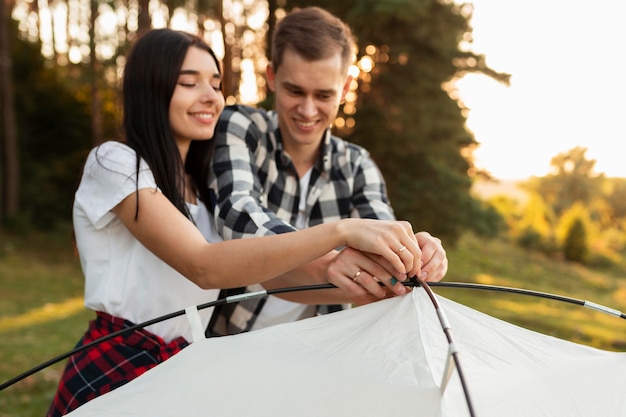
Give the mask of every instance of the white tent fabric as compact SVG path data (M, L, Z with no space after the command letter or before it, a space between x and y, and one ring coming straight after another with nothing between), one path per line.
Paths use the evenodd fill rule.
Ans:
M95 399L71 413L70 417L113 417L234 416L238 417L325 416L402 416L461 417L470 415L458 374L454 370L443 393L439 389L448 357L448 345L432 303L422 288L415 288L411 294L332 314L234 336L203 340L194 343L177 355L117 390ZM556 416L626 416L626 354L595 349L531 331L494 318L442 297L437 298L450 323L459 361L477 417Z

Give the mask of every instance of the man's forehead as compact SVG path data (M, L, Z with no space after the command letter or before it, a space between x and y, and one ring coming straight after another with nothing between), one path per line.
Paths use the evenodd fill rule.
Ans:
M325 92L332 92L341 89L341 85L347 80L348 74L341 66L341 61L337 60L333 57L325 59L312 61L308 61L300 56L291 55L291 59L284 60L276 73L277 81L285 87L296 88Z
M281 83L284 87L295 90L312 90L317 93L332 93L337 91L336 85L334 83L327 86L318 84L310 85L312 83L300 83L296 81L282 80Z

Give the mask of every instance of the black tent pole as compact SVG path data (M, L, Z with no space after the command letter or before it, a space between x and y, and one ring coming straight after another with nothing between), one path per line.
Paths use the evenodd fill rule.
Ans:
M457 282L430 282L428 287L444 287L499 291L550 299L578 305L589 308L625 319L626 315L619 311L591 302L563 296L530 290L481 284ZM5 382L0 384L1 391L34 374L83 350L88 349L102 342L127 333L168 319L180 316L185 314L185 310L181 310L141 323L140 323L110 334L46 361L15 377ZM196 306L198 310L253 298L260 298L269 295L291 292L337 288L332 284L320 284L316 285L273 289L231 296ZM408 280L403 282L406 286L423 286L418 280Z

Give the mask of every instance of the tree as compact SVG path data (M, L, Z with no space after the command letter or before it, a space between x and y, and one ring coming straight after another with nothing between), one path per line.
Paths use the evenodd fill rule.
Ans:
M39 228L52 228L60 221L69 221L71 217L71 207L73 196L87 152L92 145L89 110L89 92L75 91L68 86L63 68L49 65L41 55L39 44L16 39L13 50L14 74L13 78L16 90L21 93L15 96L16 122L19 128L20 173L20 200L29 202L27 206L20 209L20 219Z
M367 148L380 166L386 178L390 196L398 218L410 220L415 228L428 230L453 244L463 230L476 229L483 219L490 216L489 211L470 195L471 179L468 174L472 168L471 150L477 143L466 127L462 106L445 87L453 80L468 72L480 72L506 83L509 75L497 73L486 66L484 57L460 50L461 41L469 39L471 34L469 23L472 11L467 6L435 0L357 0L347 1L325 0L314 2L343 18L352 28L357 39L359 60L365 60L373 65L371 72L361 72L355 105L356 112L352 109L345 114L346 120L353 118L355 123L354 129L337 131L344 137ZM314 4L306 1L288 1L289 7Z
M588 251L588 243L591 226L591 222L587 208L582 203L576 203L565 212L561 218L557 229L557 233L560 239L561 245L565 259L577 262L584 262Z
M564 259L576 262L584 262L587 251L587 235L585 226L583 222L580 218L576 218L572 223L567 232L563 246Z
M469 72L479 72L507 84L509 76L495 71L487 66L484 56L462 50L461 43L471 41L471 7L441 0L320 0L315 2L300 0L233 0L233 7L221 11L222 0L201 0L193 1L169 0L158 5L169 10L168 20L176 8L184 7L190 19L197 22L201 33L209 27L221 32L225 44L224 86L228 100L239 99L240 69L244 60L256 64L257 77L262 80L265 67L264 41L271 33L276 16L285 8L315 4L327 9L344 19L354 30L358 46L359 61L373 63L371 71L363 69L358 80L359 88L344 106L335 128L340 135L369 149L385 174L391 199L398 218L410 220L415 229L426 229L452 244L463 230L470 229L489 234L496 230L499 217L493 208L473 198L470 193L473 165L471 152L476 142L466 127L463 105L455 97L451 86L453 81ZM106 40L116 45L115 53L103 70L101 80L108 80L111 87L114 83L111 68L118 70L118 57L124 53L137 28L126 22L119 22L117 37ZM145 27L146 1L132 3L123 1L112 5L102 2L101 6L121 8L118 16L139 16L139 29ZM249 19L263 10L269 11L268 25ZM77 65L71 69L77 74L86 74L85 66ZM89 85L84 75L71 77ZM116 107L103 102L103 108ZM73 43L86 42L75 37ZM92 64L99 58L92 55ZM99 111L94 104L92 112Z
M557 155L551 159L552 172L544 177L536 177L531 179L524 184L525 188L538 193L553 211L558 218L570 207L577 202L588 205L597 197L601 189L600 184L603 177L596 176L593 170L596 161L586 158L586 148L576 147L568 151Z
M609 186L605 196L606 201L609 206L611 211L610 215L613 222L616 222L622 219L626 219L626 179L622 178L613 178L608 181Z
M89 46L90 50L89 61L89 68L91 91L91 127L93 144L96 145L102 141L102 121L100 89L99 81L101 77L101 67L100 62L96 53L96 25L98 14L98 0L90 0L89 38L90 39Z
M19 159L15 113L14 92L12 78L12 43L10 34L16 31L8 28L15 28L5 11L9 6L7 2L0 0L0 92L2 113L1 118L2 131L0 133L0 165L2 169L0 173L1 184L0 203L0 220L5 220L16 215L19 207Z
M594 168L597 161L588 159L586 157L587 148L577 146L568 151L557 155L551 159L551 165L556 176L557 175L569 175L583 177L590 177L594 176Z
M554 223L554 217L550 209L539 195L532 192L522 211L520 219L515 226L520 230L529 229L535 230L539 235L545 238L550 238L552 233L552 226Z
M553 231L554 217L550 209L543 200L537 193L531 193L529 198L522 210L520 218L514 225L512 230L518 244L528 249L538 250L545 253L550 252L554 249L556 240Z

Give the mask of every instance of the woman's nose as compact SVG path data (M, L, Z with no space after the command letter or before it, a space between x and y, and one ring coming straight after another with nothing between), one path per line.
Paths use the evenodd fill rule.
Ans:
M203 91L201 97L201 101L204 102L208 102L216 100L218 100L222 94L220 90L216 90L213 86L209 85L203 89Z

